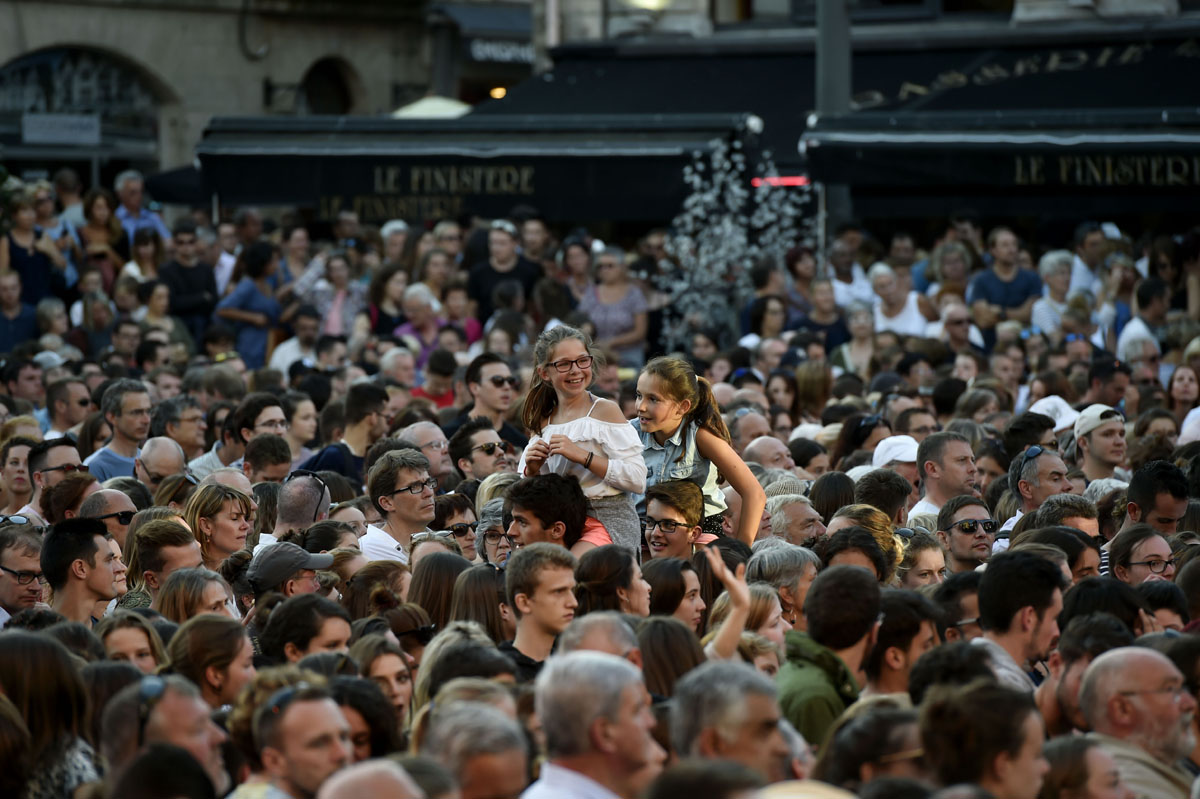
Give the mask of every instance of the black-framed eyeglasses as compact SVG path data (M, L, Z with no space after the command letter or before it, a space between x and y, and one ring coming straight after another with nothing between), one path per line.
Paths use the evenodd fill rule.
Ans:
M1164 573L1168 566L1175 567L1175 562L1174 558L1164 560L1155 560L1135 562L1131 562L1129 566L1146 566L1153 574L1160 574Z
M470 523L466 523L460 522L447 527L446 530L451 533L457 538L461 538L466 537L470 533L476 530L478 526L478 522Z
M506 441L489 442L473 447L472 452L478 450L483 452L486 456L490 456L494 455L497 449L506 454L511 450L511 445Z
M316 473L309 470L298 469L293 471L285 478L284 483L290 482L294 479L302 477L309 477L317 481L321 489L322 498L329 489L323 479ZM316 522L320 514L321 504L319 500L314 510L313 522Z
M18 571L0 565L0 570L13 576L18 585L24 586L30 584L35 580L44 585L48 583L42 572Z
M107 514L94 518L100 521L111 518L116 518L119 524L126 526L130 524L136 511L126 510L119 511Z
M484 539L487 544L498 545L502 539L507 540L511 547L513 543L513 537L506 532L493 530L490 530L484 533Z
M647 516L641 520L642 530L647 533L656 527L666 534L670 535L675 533L679 528L688 529L689 526L685 523L666 519L657 519Z
M167 685L165 679L156 675L146 675L139 681L138 702L138 743L139 749L144 743L145 729L150 715L156 705L164 696Z
M62 471L68 474L75 472L80 472L85 473L89 472L89 466L82 464L71 464L70 463L47 468L40 470L41 473L57 471Z
M948 531L956 531L968 535L973 535L978 527L982 527L983 531L990 535L994 535L998 528L998 523L992 519L968 519L951 524Z
M574 360L562 360L551 363L547 365L553 366L559 373L568 373L573 365L582 371L590 367L595 359L590 355L586 355Z
M423 493L426 489L435 492L438 486L438 480L432 477L403 487L398 488L386 495L390 496L404 492L416 495Z

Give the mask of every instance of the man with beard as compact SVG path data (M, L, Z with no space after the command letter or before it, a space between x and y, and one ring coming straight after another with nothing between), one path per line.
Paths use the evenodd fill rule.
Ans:
M1027 672L1032 665L1047 658L1059 633L1057 618L1063 606L1064 575L1056 564L1040 556L1025 551L999 554L990 560L981 580L979 591L979 621L985 634L971 643L984 647L988 652L996 678L1003 685L1032 693L1036 687Z
M982 499L969 495L962 495L951 499L939 511L937 537L946 551L946 566L949 574L973 571L990 557L996 531L998 527Z
M1098 612L1073 618L1063 631L1056 648L1047 661L1048 676L1035 690L1035 699L1050 737L1069 734L1074 729L1087 729L1079 703L1079 693L1084 673L1093 660L1108 651L1133 644L1133 635L1117 618L1107 613Z
M339 708L325 689L304 685L282 688L256 709L253 721L254 744L260 753L264 774L268 777L272 790L266 795L292 799L313 799L326 779L350 763L353 750L350 739L350 728Z
M1123 782L1140 797L1159 799L1185 799L1189 796L1192 778L1179 764L1195 745L1191 724L1196 705L1182 674L1164 654L1141 647L1123 647L1108 652L1095 659L1085 672L1080 693L1080 708L1092 731L1091 736L1113 757Z

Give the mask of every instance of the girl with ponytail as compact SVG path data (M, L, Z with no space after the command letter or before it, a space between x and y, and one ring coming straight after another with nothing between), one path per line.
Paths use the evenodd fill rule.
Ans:
M646 364L637 381L637 418L630 423L639 434L644 447L643 457L648 471L647 486L678 479L694 482L703 490L705 505L702 534L721 536L721 520L727 506L717 484L720 473L741 498L742 507L736 532L737 538L748 545L753 543L765 505L765 493L747 466L731 447L729 434L707 380L697 376L689 363L678 358L656 357ZM637 509L644 512L646 502L642 496Z
M562 324L543 332L534 345L535 376L525 402L523 423L533 434L522 455L518 471L524 478L545 472L577 477L589 506L588 514L602 523L614 543L637 555L641 550L641 528L632 497L644 493L646 486L646 466L642 458L643 445L615 402L595 397L589 390L593 380L595 358L588 335L574 328Z

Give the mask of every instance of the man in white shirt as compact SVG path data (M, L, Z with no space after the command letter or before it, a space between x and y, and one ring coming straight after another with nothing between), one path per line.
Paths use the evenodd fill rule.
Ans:
M1075 245L1076 251L1073 261L1068 297L1083 291L1097 294L1098 282L1097 271L1104 258L1107 247L1106 236L1101 226L1095 222L1084 222L1077 227L1075 234Z
M919 514L937 514L941 508L950 498L966 494L979 496L976 484L977 472L974 456L967 438L957 433L943 431L932 434L919 444L916 459L918 475L925 489L925 496L910 510L909 517Z
M427 530L434 517L434 498L437 488L437 481L431 477L429 460L422 453L409 449L387 451L372 467L367 481L368 495L383 517L380 526L369 525L366 534L359 539L359 547L368 560L390 560L408 563L412 534Z
M856 300L873 305L875 300L874 291L863 269L854 259L855 254L844 240L838 239L830 246L829 257L830 276L834 291L836 304L843 309Z
M322 480L313 473L300 470L291 473L281 486L275 527L271 533L263 533L253 553L257 556L262 550L275 544L283 535L293 530L303 530L315 523L329 517L330 492Z
M536 781L521 795L521 799L610 799L638 795L661 768L666 754L650 734L656 723L640 670L621 658L606 653L579 651L550 658L536 681L535 705L545 733L547 758Z
M291 323L295 335L279 344L272 353L269 363L269 367L280 371L286 378L293 363L301 361L310 366L315 364L316 359L315 346L320 330L321 317L317 309L310 305L304 305L297 310Z

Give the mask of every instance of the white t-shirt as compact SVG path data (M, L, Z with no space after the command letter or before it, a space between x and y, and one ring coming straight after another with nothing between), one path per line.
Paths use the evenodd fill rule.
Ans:
M374 525L368 525L366 533L360 537L358 542L360 550L369 561L382 560L398 561L405 564L409 562L408 554L404 551L403 547L384 530Z
M940 507L931 502L926 496L917 502L910 511L908 517L911 520L913 516L923 514L931 514L935 516L940 512Z

